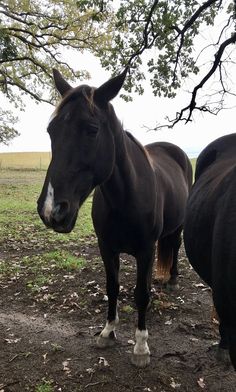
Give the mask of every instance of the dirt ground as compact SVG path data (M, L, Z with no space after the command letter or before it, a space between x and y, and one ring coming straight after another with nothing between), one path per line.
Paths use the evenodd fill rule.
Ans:
M211 299L209 290L199 279L187 262L183 248L180 253L179 262L180 275L179 280L179 288L174 292L169 292L153 283L152 304L147 317L151 355L151 363L146 369L136 369L129 360L132 352L136 318L136 313L133 301L133 289L135 282L135 264L132 259L122 254L121 273L121 291L119 299L119 309L120 323L117 333L118 340L115 347L103 350L96 347L95 336L101 329L106 317L107 299L105 295L105 274L95 245L81 246L76 251L88 260L86 266L79 271L71 273L60 272L61 277L41 289L40 293L31 294L26 287L24 280L17 277L1 280L0 315L0 392L49 391L76 392L81 391L102 392L154 391L167 392L175 390L183 392L189 391L236 392L236 374L231 367L226 367L217 361L215 344L218 340L217 326L211 320ZM2 258L9 256L5 250L0 252ZM49 389L38 388L43 382Z

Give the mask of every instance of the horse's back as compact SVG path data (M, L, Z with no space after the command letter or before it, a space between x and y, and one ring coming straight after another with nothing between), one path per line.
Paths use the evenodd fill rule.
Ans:
M167 236L170 232L175 230L183 224L186 204L188 195L192 182L192 168L191 163L185 152L182 149L175 145L167 142L157 142L144 146L149 155L155 172L158 190L158 203L163 205L163 215L164 219L162 236Z
M154 166L157 170L161 169L168 172L169 176L172 172L174 178L176 172L180 170L184 177L188 185L188 188L190 188L192 181L192 167L189 159L186 153L179 147L174 144L166 142L155 142L157 143L152 143L145 146L145 148L148 152L151 157Z
M214 165L219 162L222 162L222 166L228 159L236 157L236 133L226 135L219 138L210 143L200 154L197 160L196 164L195 177L196 181L200 175L207 169L212 165ZM227 168L227 163L226 166Z

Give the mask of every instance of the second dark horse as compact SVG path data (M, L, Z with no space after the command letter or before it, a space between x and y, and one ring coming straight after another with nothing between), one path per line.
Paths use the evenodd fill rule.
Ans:
M233 365L236 371L236 242L235 238L236 230L236 134L231 134L217 139L205 148L197 159L195 181L188 200L184 233L184 239L187 256L193 267L200 276L212 289L213 301L220 320L219 326L220 338L218 357L224 360L227 359L228 349Z
M138 311L138 323L136 331L136 341L132 358L133 363L141 368L150 362L150 354L147 342L148 336L145 319L150 293L152 271L156 245L156 241L159 240L159 258L162 263L171 263L170 283L175 284L177 275L177 257L187 198L192 176L191 165L185 153L177 146L167 143L154 143L144 147L132 136L124 131L110 102L118 93L125 79L127 70L108 81L98 88L83 85L73 89L56 69L54 75L55 84L63 99L51 118L48 128L52 146L52 158L38 203L38 211L44 223L58 232L71 232L76 221L79 208L95 187L92 211L92 216L102 258L105 266L108 298L108 313L106 325L98 337L97 343L101 348L113 344L118 320L117 299L119 291L119 254L123 252L133 255L137 262L137 278L135 292L135 299Z

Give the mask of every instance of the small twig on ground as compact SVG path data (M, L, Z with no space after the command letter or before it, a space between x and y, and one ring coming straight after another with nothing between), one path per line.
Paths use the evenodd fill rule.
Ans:
M109 381L100 381L98 382L90 383L84 386L86 387L84 387L85 389L89 387L94 386L101 384L103 385L111 382Z

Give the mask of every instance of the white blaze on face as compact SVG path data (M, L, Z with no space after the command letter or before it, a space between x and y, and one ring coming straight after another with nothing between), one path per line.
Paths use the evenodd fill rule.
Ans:
M54 190L50 182L49 181L48 188L46 198L44 203L43 212L44 217L48 222L50 219L50 218L54 205Z

